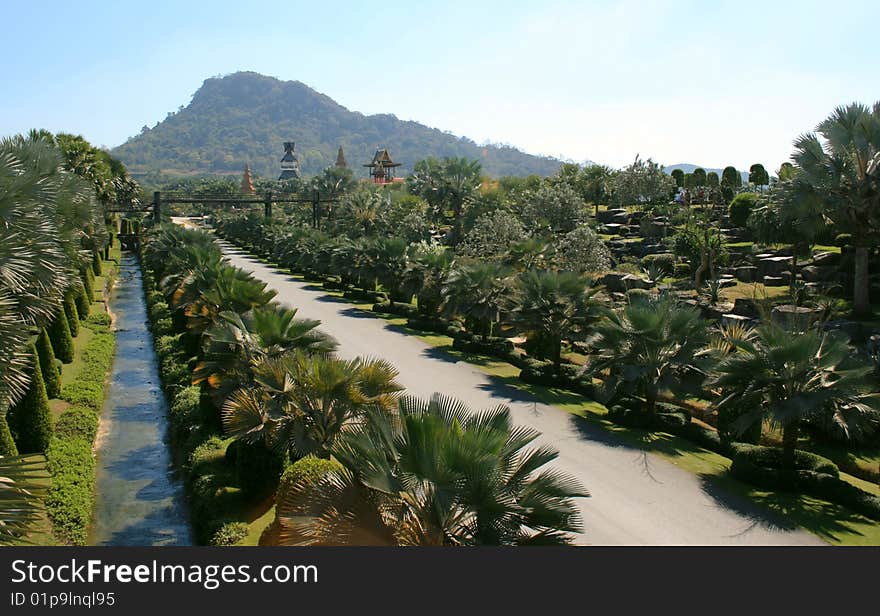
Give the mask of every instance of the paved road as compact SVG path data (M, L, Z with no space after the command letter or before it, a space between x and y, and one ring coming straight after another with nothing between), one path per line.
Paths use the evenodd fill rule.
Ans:
M820 539L773 517L746 500L723 494L697 477L652 454L646 454L619 441L614 436L555 407L543 404L508 386L492 382L491 378L473 365L448 358L414 336L395 331L383 320L366 316L342 302L330 300L325 294L248 256L226 243L222 246L231 263L250 272L276 290L280 302L299 309L298 316L322 320L322 329L338 339L342 357L369 356L386 358L400 370L400 382L414 395L427 396L436 391L456 396L478 409L504 404L510 405L515 422L540 430L543 439L561 452L556 466L579 478L592 497L580 500L585 530L576 540L582 545L823 545Z

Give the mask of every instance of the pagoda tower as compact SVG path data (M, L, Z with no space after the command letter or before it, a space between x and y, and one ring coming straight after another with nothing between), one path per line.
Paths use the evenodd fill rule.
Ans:
M294 155L295 142L284 142L284 148L285 152L284 156L281 160L281 173L278 179L282 180L297 179L301 177L301 173L299 168L299 164L295 154Z
M247 194L252 195L256 194L256 190L253 181L250 169L248 164L246 162L246 165L240 187L240 192L243 194Z
M335 166L338 168L347 168L347 163L344 154L342 145L339 147Z
M380 184L386 184L394 181L394 168L401 166L401 163L394 162L390 156L387 149L377 150L371 162L362 166L369 168L369 174L373 183Z

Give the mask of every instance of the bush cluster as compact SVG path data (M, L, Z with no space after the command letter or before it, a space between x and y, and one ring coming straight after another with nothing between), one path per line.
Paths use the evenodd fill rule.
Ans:
M68 432L64 438L59 437L53 438L46 455L48 464L48 469L52 475L52 484L47 493L46 506L55 534L74 545L85 545L92 509L95 478L95 462L92 452L92 441L83 436ZM66 429L72 429L75 422L71 422ZM80 426L85 427L87 434L89 426Z

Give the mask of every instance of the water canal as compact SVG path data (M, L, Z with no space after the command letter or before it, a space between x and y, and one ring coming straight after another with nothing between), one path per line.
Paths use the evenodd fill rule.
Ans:
M98 438L95 512L89 543L93 545L192 545L192 539L182 486L173 469L170 451L167 442L167 405L160 386L157 358L149 329L141 270L135 257L127 252L122 259L117 283L112 292L110 303L116 318L116 350L109 389L103 408Z

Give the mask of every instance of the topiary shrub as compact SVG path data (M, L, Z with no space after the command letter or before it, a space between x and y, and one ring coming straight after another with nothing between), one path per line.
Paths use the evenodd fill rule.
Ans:
M287 463L287 454L266 446L263 442L259 442L250 444L243 441L235 441L229 445L230 455L234 456L234 462L239 486L244 494L249 497L262 497L270 494L276 489L280 477Z
M7 421L7 415L4 413L0 413L0 456L15 456L19 454L16 446Z
M91 270L95 276L100 276L102 273L101 260L100 255L98 251L93 251L92 255Z
M780 448L740 443L736 443L731 446L733 462L743 464L747 463L764 470L775 471L782 468L782 449ZM796 449L795 456L795 470L803 470L827 474L835 477L839 477L838 467L828 459L812 453Z
M77 337L79 332L79 315L77 309L73 292L69 291L64 295L63 304L64 313L67 319L70 332L72 337Z
M74 289L74 296L78 315L81 320L87 319L90 313L91 302L89 300L85 288L81 282L77 282Z
M276 494L276 502L280 501L296 484L313 485L326 474L332 471L341 470L342 466L335 460L319 458L311 455L300 459L289 465L280 478Z
M743 228L746 226L749 216L754 209L758 202L759 197L756 193L744 192L736 195L730 203L728 210L730 221L735 227Z
M89 309L94 300L94 276L90 268L85 268L82 272L80 277L84 290L85 298L89 305Z
M55 427L55 436L60 439L65 439L80 438L89 442L93 442L97 433L99 421L97 413L90 409L85 407L71 407L60 415Z
M207 545L216 546L231 546L238 543L247 536L249 529L248 524L241 522L228 522L221 525L211 536Z
M75 380L63 388L61 398L73 405L85 406L99 412L103 402L103 387L101 383L90 381Z
M73 341L66 316L63 311L60 311L47 330L52 347L56 358L67 364L72 363L74 356L74 348Z
M61 380L57 362L48 334L45 329L41 329L36 341L36 346L46 390L47 397L51 399L60 397L61 391Z
M179 439L184 438L198 422L200 413L200 402L201 392L199 387L195 386L189 386L180 390L175 394L172 402L169 408L169 419L172 438Z
M33 362L31 376L31 382L25 395L10 411L7 415L10 430L15 440L18 451L22 454L37 453L43 453L48 449L53 433L53 419L50 411L38 355L34 343L30 347L30 353Z
M103 327L109 328L112 322L110 315L105 312L96 312L98 313L91 314L86 317L85 321L86 325Z

